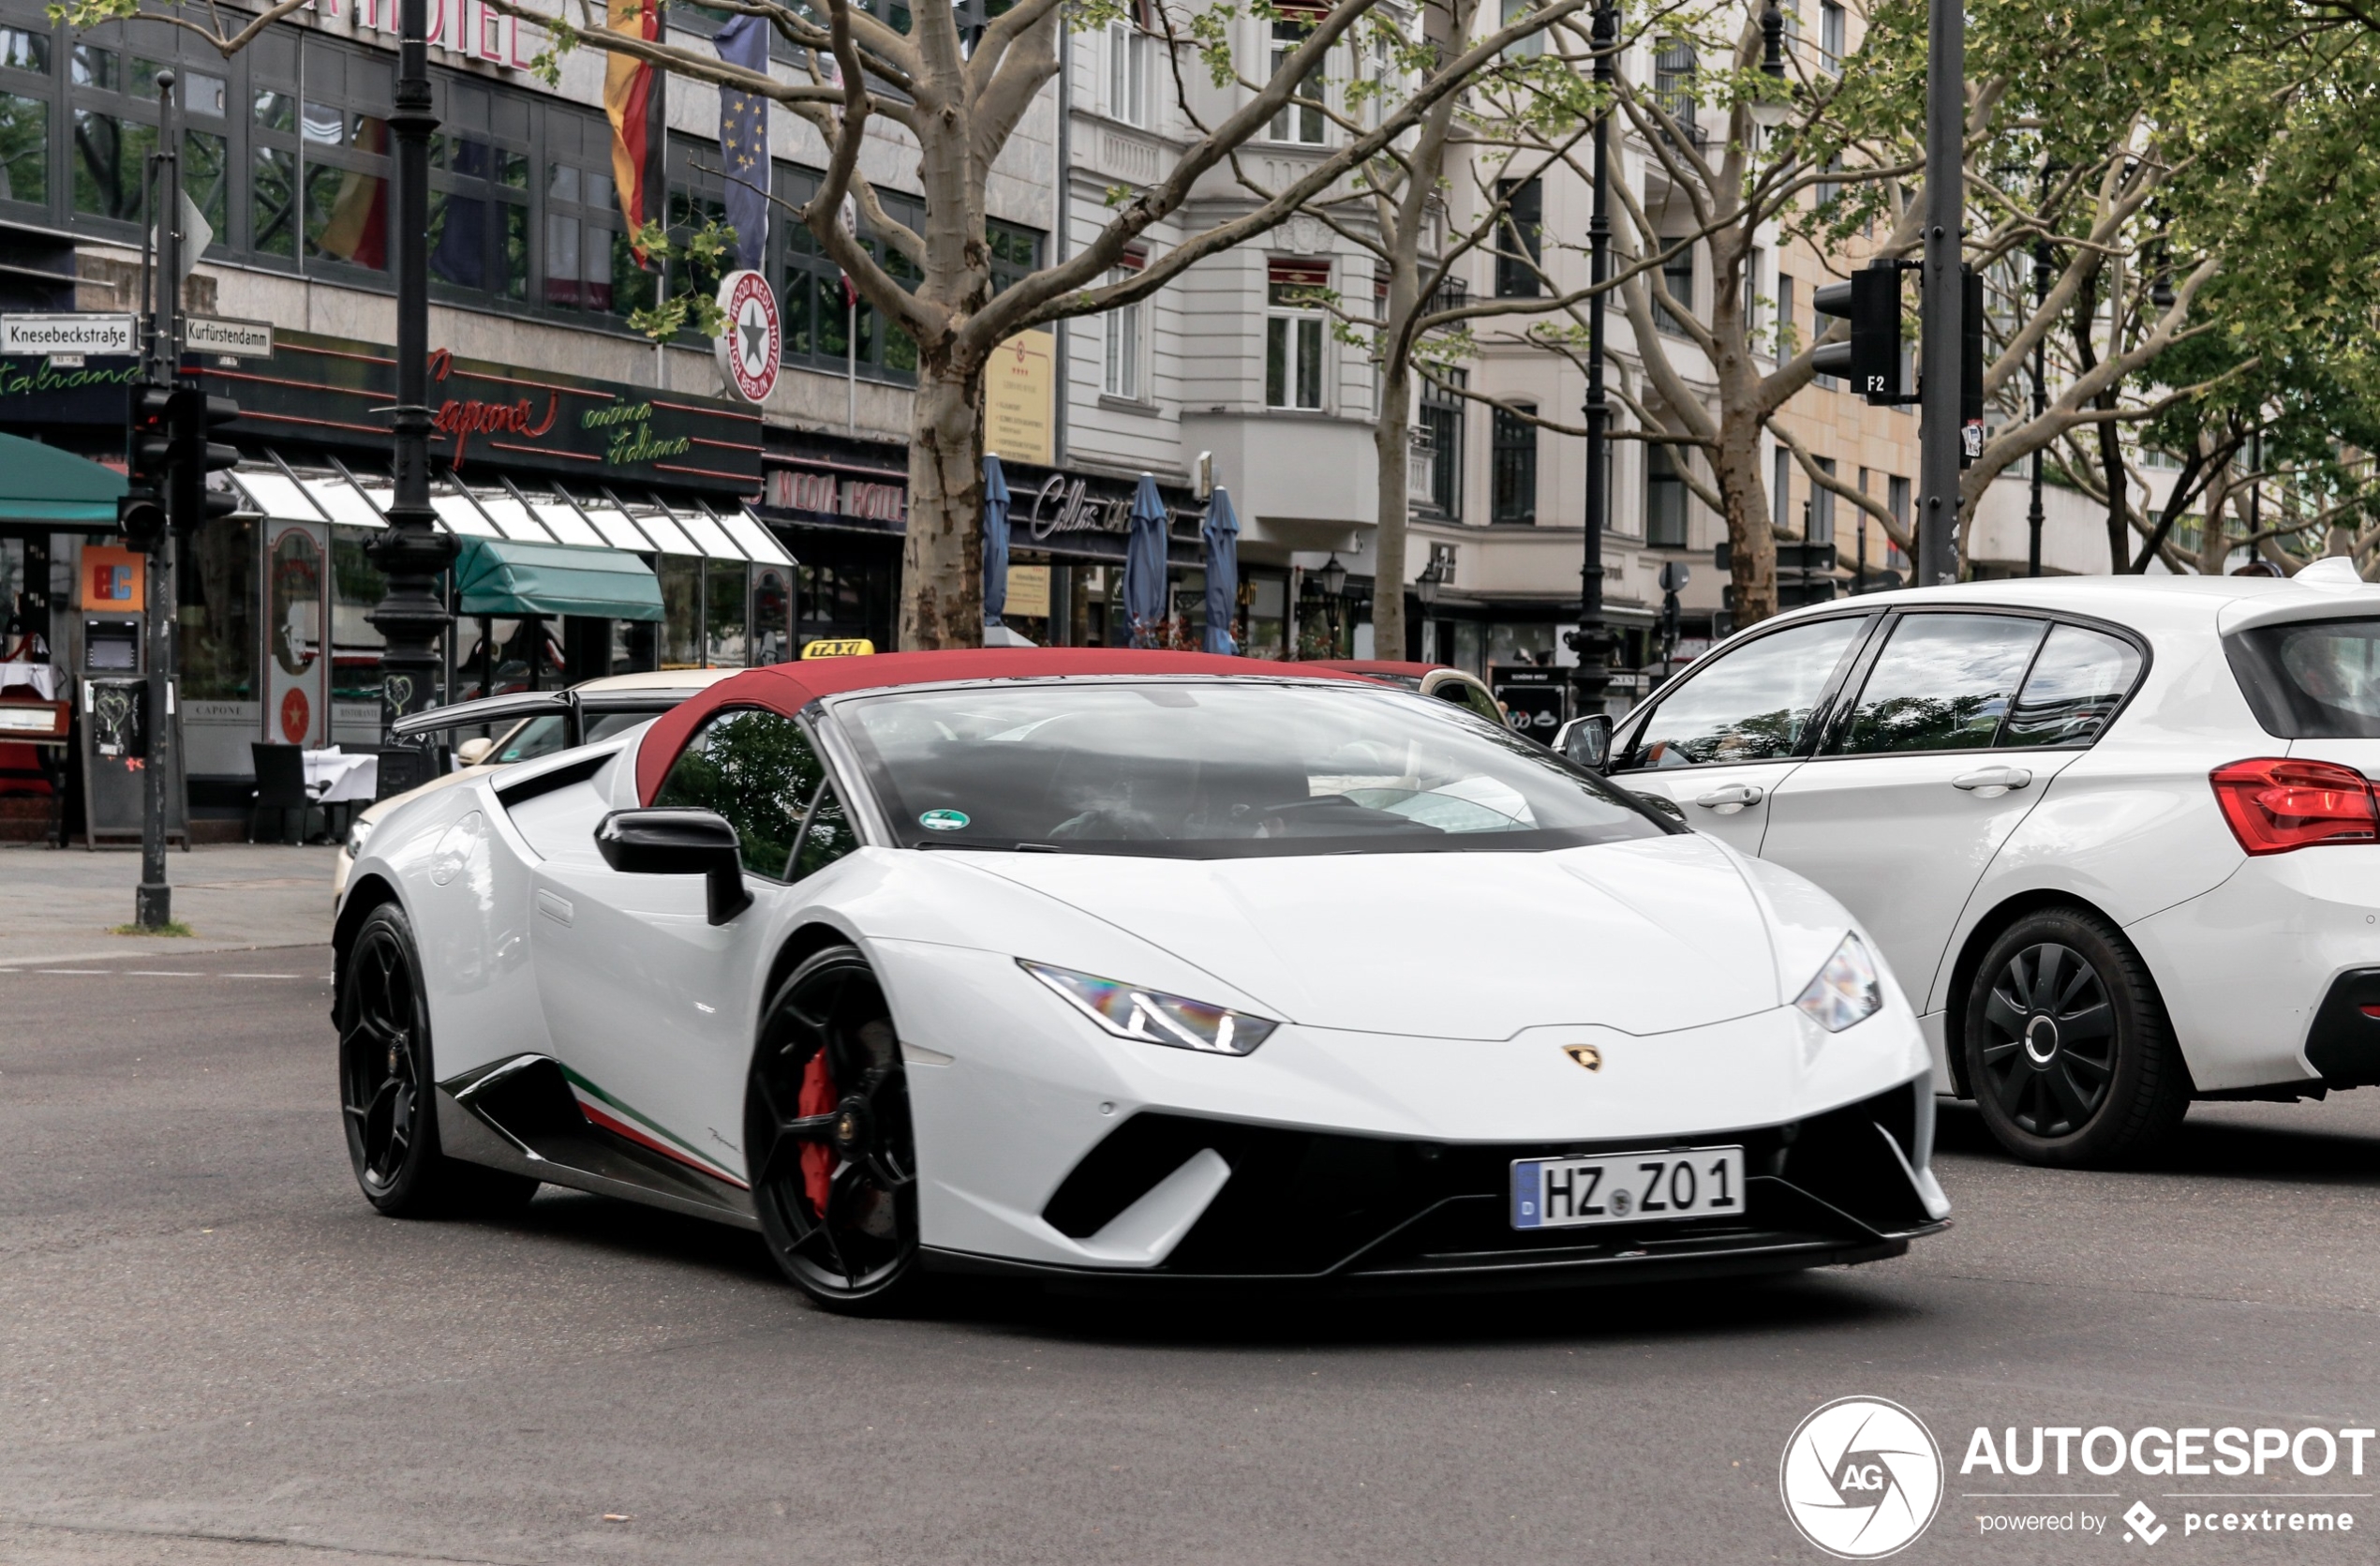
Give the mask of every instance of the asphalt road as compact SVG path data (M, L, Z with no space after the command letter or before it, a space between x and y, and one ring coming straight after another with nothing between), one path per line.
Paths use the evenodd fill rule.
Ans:
M2379 1478L2283 1472L2260 1482L1959 1474L1974 1426L2369 1426L2380 1422L2380 1090L2312 1105L2202 1107L2169 1168L2115 1175L2053 1174L2001 1158L1970 1115L1949 1115L1939 1166L1958 1224L1901 1260L1754 1286L1614 1290L1488 1303L1204 1305L1169 1311L1003 1297L957 1301L923 1319L853 1322L811 1310L741 1233L549 1189L513 1225L400 1223L373 1216L352 1188L335 1105L324 950L319 947L67 964L82 972L0 972L0 1562L197 1563L414 1559L558 1562L1698 1562L1824 1559L1791 1530L1777 1492L1781 1447L1814 1407L1856 1393L1907 1404L1946 1448L1948 1499L1904 1560L2370 1559L2380 1527ZM2185 1535L2179 1514L2194 1505L2347 1510L2354 1535ZM2151 1550L2107 1531L1981 1535L1980 1514L2116 1514L2143 1499L2171 1529ZM2170 1498L2182 1490L2345 1498L2216 1502Z

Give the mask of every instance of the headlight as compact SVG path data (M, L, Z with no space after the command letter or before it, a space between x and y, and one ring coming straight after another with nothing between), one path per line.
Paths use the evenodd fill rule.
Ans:
M1793 1004L1829 1032L1839 1033L1879 1011L1883 1004L1877 970L1862 941L1849 933Z
M1250 1055L1279 1024L1275 1022L1197 1001L1130 986L1117 981L1019 959L1019 964L1113 1037L1181 1049L1234 1055Z
M359 818L352 823L344 842L344 849L350 861L360 859L364 853L365 845L377 824L367 819Z

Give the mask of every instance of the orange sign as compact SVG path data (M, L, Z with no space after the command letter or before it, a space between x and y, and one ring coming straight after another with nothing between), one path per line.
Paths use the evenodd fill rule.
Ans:
M139 552L120 547L85 544L82 553L80 606L84 609L136 613L144 608L145 558Z

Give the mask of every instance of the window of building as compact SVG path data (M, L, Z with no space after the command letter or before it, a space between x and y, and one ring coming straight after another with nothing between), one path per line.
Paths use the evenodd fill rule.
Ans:
M1895 475L1887 477L1887 509L1906 535L1910 525L1911 513L1911 483L1908 478ZM1887 542L1887 565L1893 569L1901 569L1907 564L1907 557L1897 544Z
M1429 445L1429 503L1447 515L1459 518L1461 512L1463 442L1465 435L1464 400L1458 394L1467 383L1467 371L1456 368L1441 371L1449 384L1443 389L1435 381L1424 380L1420 395L1420 419Z
M1515 40L1503 51L1503 57L1510 59L1536 58L1541 55L1544 48L1544 36L1542 30ZM1510 26L1529 14L1536 7L1533 0L1501 0L1499 27Z
M630 246L609 162L608 124L594 115L547 115L543 250L540 298L548 308L624 319L632 312L653 305L659 280L656 273L639 265Z
M1780 444L1774 453L1772 489L1772 525L1779 533L1789 531L1792 513L1791 504L1792 460L1791 453Z
M530 248L530 205L533 164L529 107L525 101L471 84L456 84L447 93L446 117L430 145L429 272L436 283L516 301L528 298Z
M1106 336L1103 390L1109 396L1140 401L1146 395L1143 365L1146 350L1144 302L1135 302L1110 309L1103 319ZM1124 282L1144 269L1145 252L1126 250L1119 266L1110 270L1106 280L1110 286Z
M1806 533L1807 542L1816 544L1831 544L1835 539L1835 506L1837 498L1832 490L1812 483ZM1822 474L1830 478L1835 476L1837 469L1835 458L1815 458L1817 467Z
M0 26L0 203L47 207L51 184L51 144L48 94L52 68L50 38L47 34L22 27Z
M1324 407L1324 357L1327 336L1323 314L1313 301L1313 291L1330 287L1330 263L1276 258L1268 264L1266 406L1282 409L1319 410Z
M1761 282L1764 252L1757 247L1748 250L1743 270L1741 313L1748 339L1755 340L1760 328Z
M1537 465L1538 427L1531 420L1536 411L1535 404L1517 404L1510 410L1500 407L1495 410L1492 425L1491 480L1491 523L1532 525L1537 521Z
M1646 444L1644 509L1646 544L1652 547L1685 548L1688 542L1688 489L1673 449L1666 445Z
M1696 56L1691 38L1673 37L1660 39L1655 48L1655 103L1671 118L1686 140L1698 145L1702 142L1695 94Z
M1833 0L1822 0L1820 8L1821 29L1821 68L1830 74L1840 74L1846 41L1845 34L1846 13L1844 7Z
M1674 239L1664 239L1664 246L1676 246L1662 261L1656 275L1659 285L1654 301L1656 328L1672 336L1689 336L1682 321L1694 311L1696 277L1695 246L1691 243L1680 244Z
M1326 119L1324 111L1327 73L1323 62L1318 61L1299 82L1289 102L1276 112L1270 126L1272 141L1317 146L1324 142ZM1281 20L1272 23L1271 75L1278 77L1313 29L1310 23L1302 20Z
M1778 283L1777 305L1778 354L1780 359L1789 357L1798 350L1798 335L1794 317L1796 286L1795 279L1780 273Z
M1106 29L1108 56L1108 112L1111 116L1136 126L1151 125L1150 106L1153 39L1136 19L1127 18L1111 22Z
M1541 289L1538 267L1542 256L1543 191L1540 180L1533 178L1524 181L1498 181L1496 190L1504 214L1497 232L1495 284L1497 297L1538 297Z

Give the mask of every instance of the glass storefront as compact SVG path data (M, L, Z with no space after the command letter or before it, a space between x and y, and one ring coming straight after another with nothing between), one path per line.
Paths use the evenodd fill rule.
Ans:
M180 545L177 563L179 660L185 697L190 700L256 702L260 663L257 613L258 544L255 523L249 518L224 518L200 529Z

